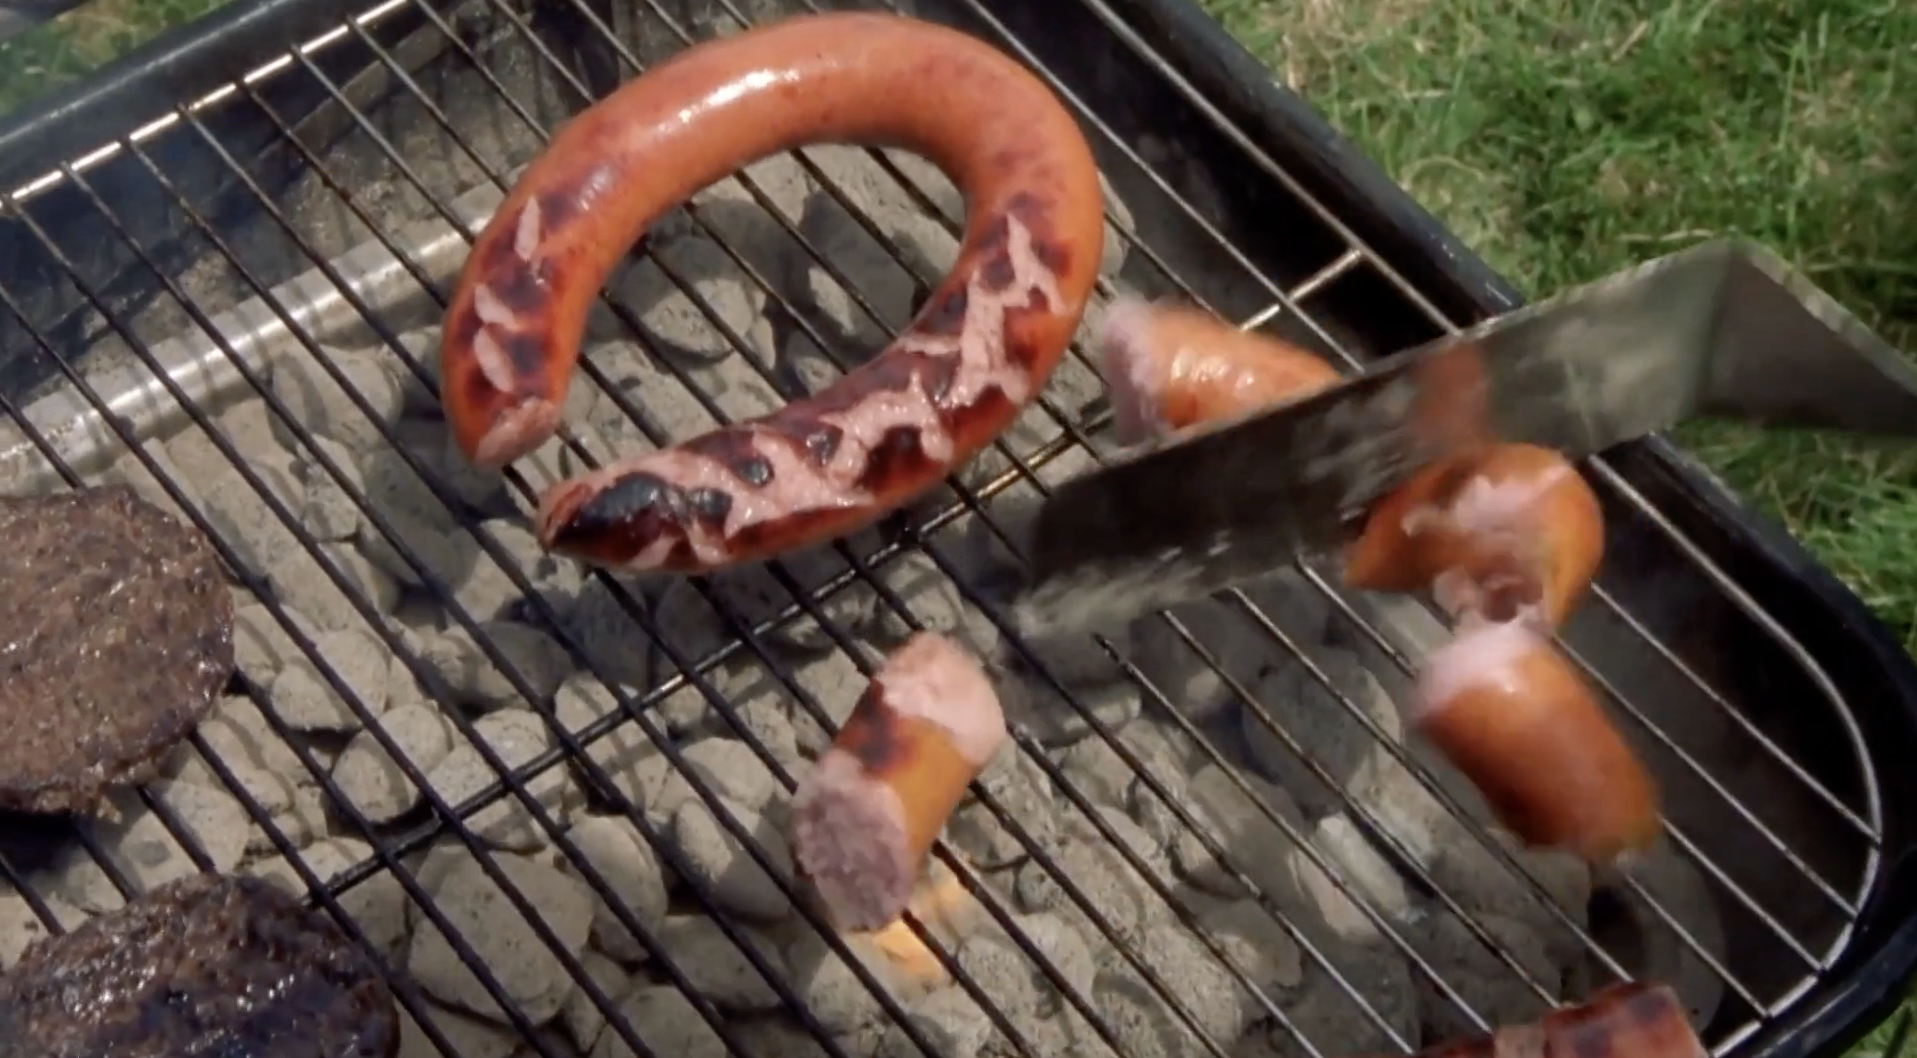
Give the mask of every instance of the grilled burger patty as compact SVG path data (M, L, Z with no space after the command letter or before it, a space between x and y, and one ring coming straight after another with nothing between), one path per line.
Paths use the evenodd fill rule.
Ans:
M36 940L0 982L0 1058L392 1058L398 1048L399 1024L395 1000L368 957L323 912L312 911L274 883L251 877L199 874L162 886L117 911L91 919L68 934Z
M42 812L90 811L112 785L136 780L206 715L234 669L233 605L217 555L201 534L121 485L0 501L0 585L9 603L0 609L0 799L0 809Z

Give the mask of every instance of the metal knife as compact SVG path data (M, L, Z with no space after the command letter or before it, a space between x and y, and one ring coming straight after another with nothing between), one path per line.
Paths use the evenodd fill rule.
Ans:
M1377 362L1336 386L1303 400L1192 430L1121 454L1103 468L1063 483L1040 505L1026 542L1033 566L1011 608L1020 630L1037 636L1104 627L1269 574L1303 555L1328 552L1353 539L1367 506L1421 470L1470 444L1491 440L1535 443L1579 458L1700 416L1900 437L1917 437L1917 369L1853 315L1775 255L1742 240L1718 240L1651 261Z

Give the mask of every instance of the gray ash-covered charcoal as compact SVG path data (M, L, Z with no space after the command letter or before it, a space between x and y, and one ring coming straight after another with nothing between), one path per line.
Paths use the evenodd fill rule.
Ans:
M217 555L200 534L120 485L34 498L0 498L0 579L12 603L0 618L0 652L8 677L0 691L0 723L8 733L0 750L0 808L43 812L90 811L109 787L139 778L206 716L234 669L233 604Z
M396 1053L401 1031L393 997L372 963L324 913L308 910L293 896L262 879L203 874L179 880L112 914L93 919L69 933L35 941L0 984L0 1053L65 1058L204 1058L241 1054L254 1058L389 1058Z

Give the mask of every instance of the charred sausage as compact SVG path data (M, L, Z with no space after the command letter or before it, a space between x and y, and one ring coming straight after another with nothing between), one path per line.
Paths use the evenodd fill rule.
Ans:
M1000 433L1047 382L1084 311L1103 249L1102 199L1093 156L1072 115L1035 75L985 42L948 28L889 14L831 13L796 18L693 47L648 71L569 121L521 177L475 242L446 313L441 354L441 397L456 443L474 464L495 469L530 452L554 432L576 361L588 307L618 261L655 220L705 186L763 157L806 144L832 142L897 147L920 152L952 178L967 200L967 229L955 265L905 331L877 357L818 394L751 421L725 426L659 452L629 457L550 488L542 497L536 527L546 549L625 571L701 572L756 560L860 529L930 488Z
M839 929L862 932L883 929L904 910L932 844L970 783L1008 738L1001 704L992 683L977 661L955 642L932 633L918 633L885 659L833 742L803 777L790 802L791 833L795 860Z

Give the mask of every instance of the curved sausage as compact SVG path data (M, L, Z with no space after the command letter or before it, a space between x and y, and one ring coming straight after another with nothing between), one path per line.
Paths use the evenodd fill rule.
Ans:
M1528 845L1565 849L1592 863L1611 863L1622 853L1647 848L1661 831L1656 785L1602 710L1595 694L1566 656L1530 622L1512 621L1470 624L1423 660L1408 718L1415 729L1442 752L1478 789L1499 820Z
M1123 444L1135 444L1198 424L1301 398L1336 382L1341 374L1319 356L1281 341L1228 326L1209 314L1192 307L1121 299L1110 307L1101 324L1096 353L1112 400L1116 438Z
M1662 982L1632 982L1608 985L1583 1002L1553 1010L1536 1021L1500 1027L1489 1033L1440 1042L1416 1052L1411 1058L1706 1058L1709 1053L1689 1021L1685 1009L1672 988Z
M496 469L539 446L556 428L590 305L616 263L652 222L705 186L763 157L806 144L833 142L898 147L921 153L951 177L967 201L967 231L954 267L909 326L884 352L811 399L555 485L541 497L537 535L548 550L624 571L700 572L764 558L862 528L923 492L999 434L1047 381L1083 314L1103 250L1103 203L1093 156L1076 122L1044 84L1010 57L956 30L889 14L836 13L796 18L693 47L647 72L567 122L520 179L476 241L446 314L441 355L441 399L458 446L474 464Z
M1002 708L990 679L974 658L953 641L931 633L918 633L890 655L877 672L832 743L798 784L789 807L794 858L838 928L860 932L883 929L904 910L929 850L967 788L1008 737Z
M1492 621L1534 620L1549 628L1558 628L1585 593L1602 560L1603 512L1590 486L1559 452L1528 444L1498 444L1427 469L1374 505L1360 536L1346 554L1345 581L1363 590L1406 592L1429 589L1438 605L1455 619L1469 614Z
M1420 474L1377 503L1346 559L1346 582L1361 589L1404 592L1427 589L1454 620L1455 639L1426 658L1410 714L1415 725L1480 789L1501 821L1527 843L1567 848L1599 861L1647 843L1660 827L1655 784L1603 711L1594 692L1548 636L1587 588L1602 557L1602 516L1595 497L1576 470L1557 453L1531 445L1495 444ZM1328 364L1297 347L1241 331L1214 317L1185 308L1128 301L1111 307L1096 341L1119 429L1133 441L1302 396L1337 377Z

